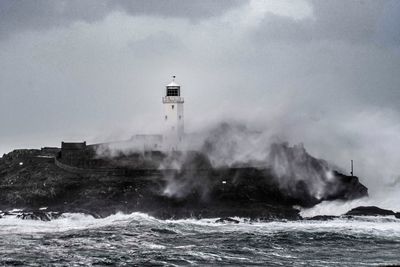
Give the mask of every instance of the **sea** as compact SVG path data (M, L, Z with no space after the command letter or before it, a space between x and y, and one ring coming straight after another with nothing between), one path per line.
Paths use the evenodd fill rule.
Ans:
M24 220L11 216L0 219L0 266L7 266L395 266L400 265L400 220L393 217L355 217L351 219L340 218L329 221L306 220L300 221L253 222L243 218L236 218L238 223L229 222L221 223L215 221L219 218L211 219L160 220L143 213L124 214L120 213L101 219L96 219L89 215L70 213L52 221Z

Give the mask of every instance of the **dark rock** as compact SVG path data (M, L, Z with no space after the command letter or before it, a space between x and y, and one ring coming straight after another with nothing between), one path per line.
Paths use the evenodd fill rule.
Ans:
M324 199L327 200L331 200L338 199L351 200L360 198L368 196L368 188L359 182L359 178L355 176L348 176L340 173L336 171L333 171L335 179L332 185L336 187L335 191L329 194L330 195Z
M332 220L340 217L336 216L322 215L319 215L317 216L306 218L306 220L312 220L325 221Z
M38 211L34 211L32 212L23 212L22 214L18 214L17 217L18 218L25 220L34 220L49 221L59 218L61 215L61 213L57 212L46 212Z
M86 151L89 146L84 146L85 151L76 151L80 156L76 166L65 166L54 160L36 160L42 156L40 150L27 150L11 152L0 161L0 209L5 210L18 207L25 209L19 218L30 219L51 220L62 213L71 212L80 212L91 215L96 218L106 217L117 212L129 213L137 211L144 212L161 219L200 218L228 218L237 216L257 220L301 220L298 210L293 208L294 205L309 207L325 200L341 199L345 200L366 196L367 190L356 177L351 177L335 172L325 184L326 194L316 198L310 188L310 184L303 180L297 182L289 188L283 186L273 170L267 167L253 167L238 163L235 167L213 167L207 155L199 152L191 152L185 153L177 152L167 155L161 152L147 152L143 154L121 155L111 159L95 157L94 150ZM281 149L278 144L275 148L279 156L291 160L300 153L301 159L296 161L296 166L303 164L312 171L325 173L326 165L323 161L309 156L303 148L300 152L284 145ZM159 163L182 162L181 168L160 170ZM45 205L49 211L59 211L55 214L37 210ZM289 175L296 175L295 168L290 170ZM18 164L23 160L23 168Z
M345 215L350 216L385 216L396 215L396 213L390 210L382 209L378 207L374 206L362 206L355 208L346 213Z
M400 219L400 212L397 212L395 215L396 218Z
M301 206L310 207L323 201L341 199L346 200L355 199L368 196L368 189L360 183L357 177L345 175L331 169L329 165L326 161L316 158L307 153L303 145L299 145L291 146L287 143L277 143L271 145L270 152L266 163L271 166L272 171L272 175L278 183L281 190L288 196L298 201Z
M8 216L13 214L12 213L8 211L4 211L2 215L4 216Z
M240 221L227 217L223 217L225 218L221 218L215 221L217 223L233 223L238 224L239 222Z

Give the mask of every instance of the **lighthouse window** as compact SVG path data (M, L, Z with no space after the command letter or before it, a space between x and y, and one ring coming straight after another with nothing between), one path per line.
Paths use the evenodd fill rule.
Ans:
M177 89L168 89L167 92L167 96L179 96L179 90Z
M167 118L169 117L165 116L165 120L167 120Z
M174 109L174 105L172 105L172 109Z
M179 119L181 119L181 115L180 114Z

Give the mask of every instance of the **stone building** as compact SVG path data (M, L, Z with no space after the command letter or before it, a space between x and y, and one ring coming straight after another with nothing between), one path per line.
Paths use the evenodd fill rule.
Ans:
M83 166L91 155L89 154L92 154L88 149L86 142L62 142L61 145L61 151L59 157L60 159L63 163L75 166Z

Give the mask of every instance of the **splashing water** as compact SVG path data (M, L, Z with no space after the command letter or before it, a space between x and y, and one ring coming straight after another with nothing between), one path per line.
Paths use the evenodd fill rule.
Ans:
M1 264L6 265L22 264L26 266L49 265L55 266L72 265L78 266L115 264L126 265L169 265L174 266L194 264L205 265L229 265L233 266L254 265L288 265L327 266L346 266L382 264L399 264L398 248L400 247L400 220L391 217L343 219L337 219L328 222L314 221L277 222L250 222L244 219L237 218L240 222L236 224L215 223L215 219L196 220L192 219L178 220L159 220L142 213L123 214L119 213L102 219L95 219L91 216L80 214L66 214L55 220L48 222L22 220L15 218L0 219L0 252Z

